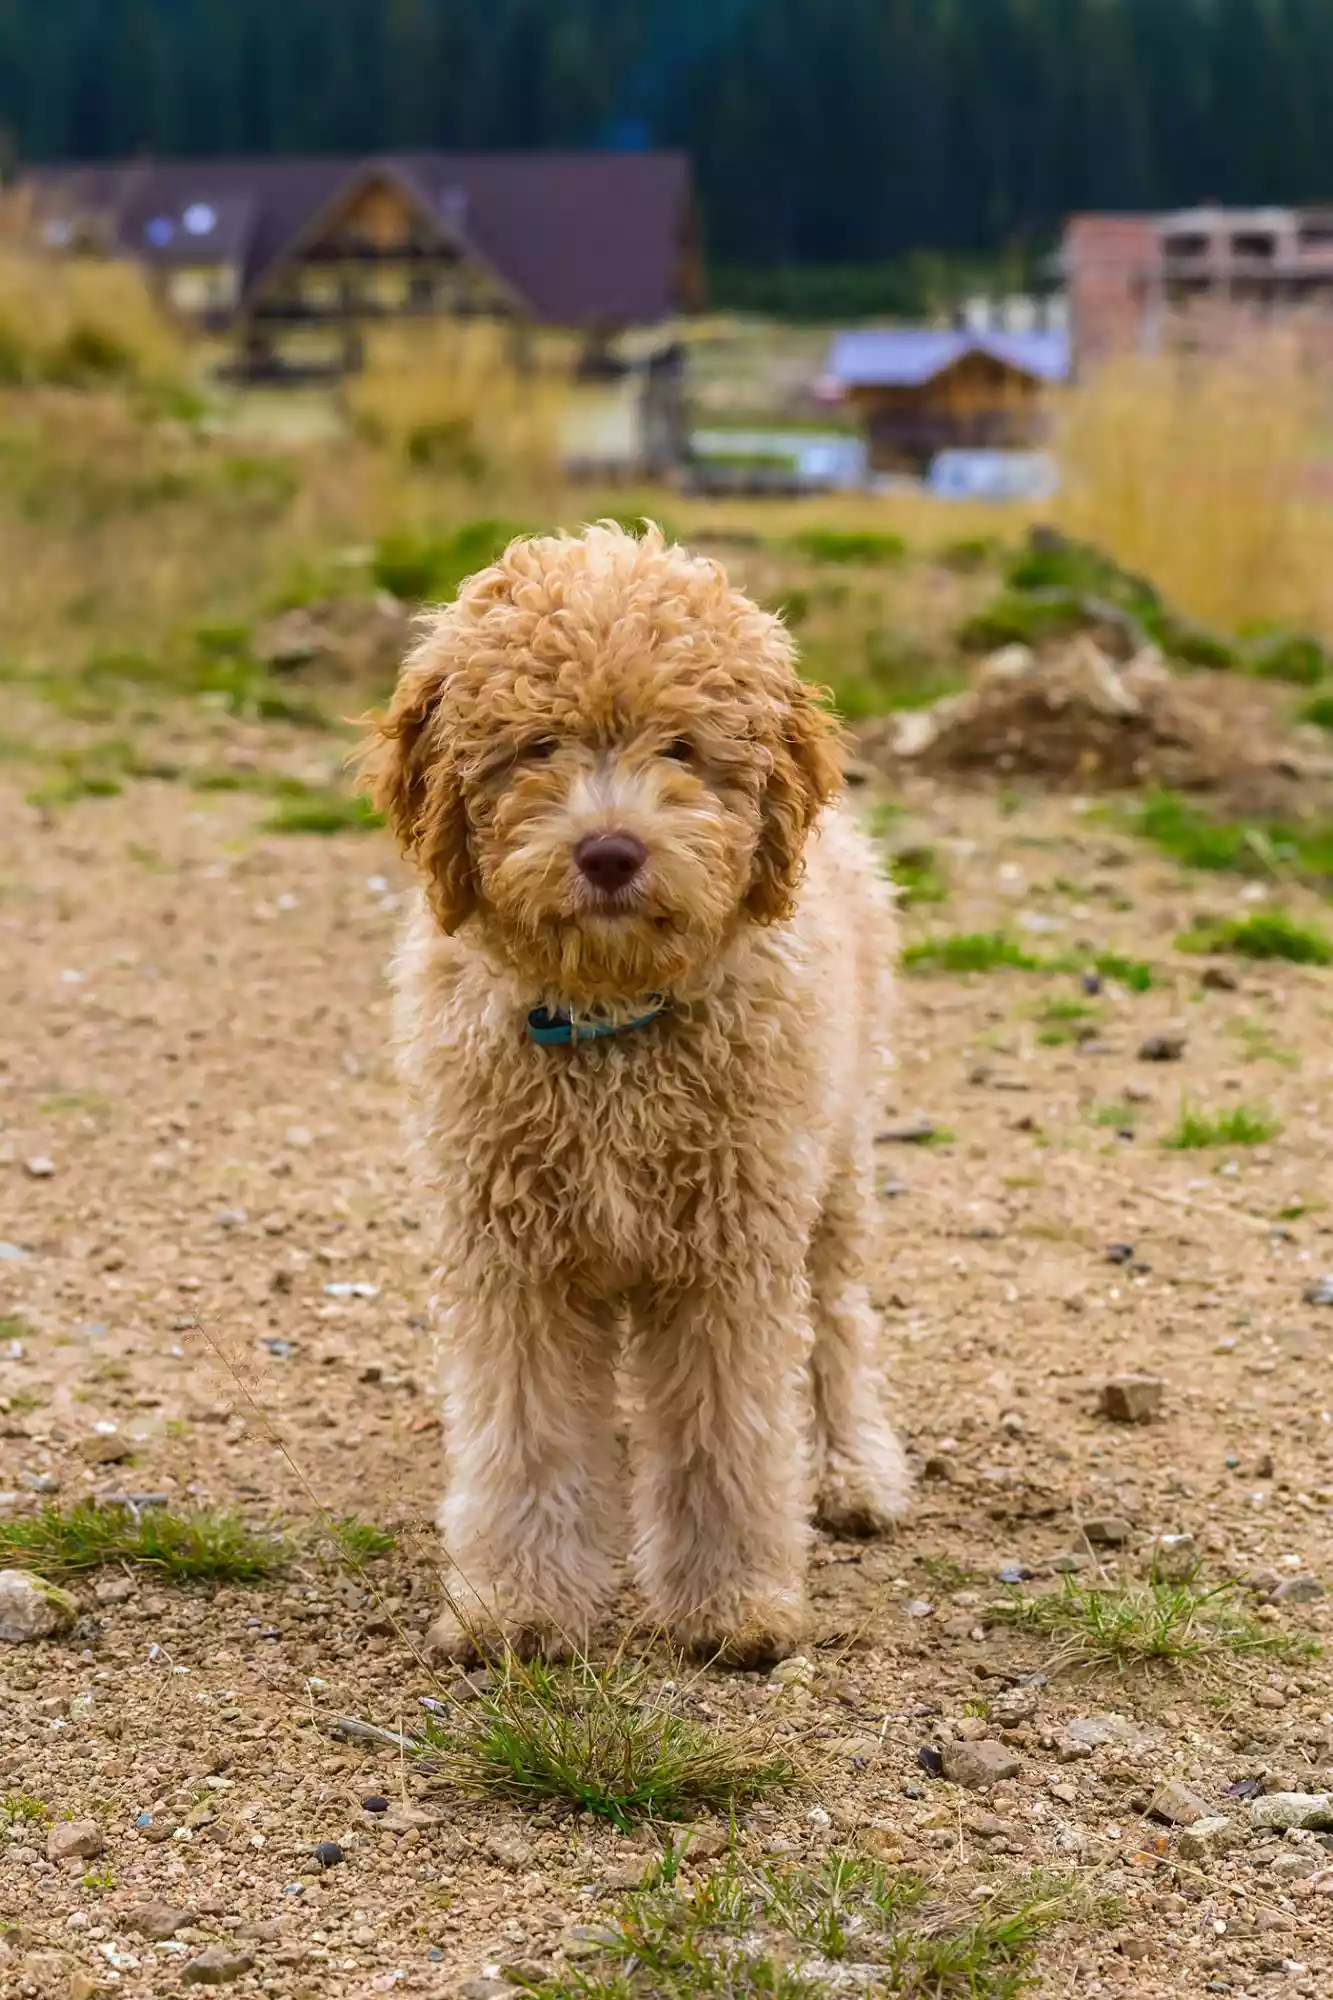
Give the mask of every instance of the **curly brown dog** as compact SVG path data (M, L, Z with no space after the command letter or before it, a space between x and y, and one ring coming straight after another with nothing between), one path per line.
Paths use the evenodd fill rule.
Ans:
M428 623L366 754L374 795L424 882L396 960L398 1038L439 1257L437 1306L449 1474L440 1523L458 1579L431 1639L440 1652L579 1647L614 1590L626 1538L651 1617L683 1644L742 1663L781 1653L800 1632L810 1514L843 1533L876 1532L905 1507L907 1468L884 1411L878 1332L862 1277L893 941L890 899L860 833L828 808L843 777L837 724L798 677L786 628L735 589L715 562L605 523L576 536L518 540ZM621 1427L629 1422L632 1536L625 1538Z

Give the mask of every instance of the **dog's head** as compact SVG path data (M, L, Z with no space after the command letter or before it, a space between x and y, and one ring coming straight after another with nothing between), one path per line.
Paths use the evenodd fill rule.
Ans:
M781 622L731 587L718 564L665 544L656 529L638 539L607 523L578 536L518 540L438 614L404 667L392 702L369 743L365 766L375 800L424 876L434 918L447 933L473 918L491 944L544 997L608 1004L689 985L743 922L771 923L790 914L799 884L805 839L818 812L842 782L837 724L797 676L792 642Z

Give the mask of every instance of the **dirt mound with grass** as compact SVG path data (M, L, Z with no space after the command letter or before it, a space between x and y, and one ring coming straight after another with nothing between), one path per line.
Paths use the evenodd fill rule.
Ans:
M1085 633L1043 654L1019 644L1005 646L982 663L968 691L867 726L862 743L874 762L936 775L990 773L1003 777L1032 776L1085 788L1157 787L1219 794L1248 811L1297 813L1328 795L1333 759L1292 739L1272 690L1242 676L1173 674L1156 648L1145 647L1121 663Z

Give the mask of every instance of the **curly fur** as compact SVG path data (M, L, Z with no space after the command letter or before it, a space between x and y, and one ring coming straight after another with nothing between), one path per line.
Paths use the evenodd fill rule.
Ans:
M830 807L842 781L836 723L797 675L791 637L708 560L603 523L580 536L520 540L430 620L366 753L372 790L424 885L396 958L398 1032L419 1164L433 1198L448 1473L441 1523L459 1579L435 1643L455 1655L503 1639L529 1648L581 1644L613 1591L626 1538L651 1616L686 1644L744 1661L780 1651L800 1632L811 1496L828 1524L855 1533L883 1528L906 1504L905 1461L884 1413L877 1330L862 1279L876 1091L882 1058L893 928L888 896L858 831ZM571 857L581 836L612 830L634 834L649 851L644 869L610 913L598 908ZM525 1035L526 1014L539 1003L625 1021L659 993L671 1003L652 1025L568 1048L538 1048ZM630 1522L625 1532L619 1423L630 1427Z

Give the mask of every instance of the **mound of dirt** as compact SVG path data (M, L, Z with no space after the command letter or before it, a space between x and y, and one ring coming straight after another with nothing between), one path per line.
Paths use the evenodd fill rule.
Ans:
M868 726L862 747L874 761L892 770L907 767L935 775L987 772L1002 776L1036 776L1063 784L1110 788L1158 785L1180 790L1220 792L1247 800L1249 810L1293 808L1316 787L1325 790L1333 773L1333 759L1298 748L1283 731L1271 690L1239 675L1177 676L1154 648L1144 648L1122 664L1083 634L1062 647L1040 655L1025 646L1008 645L981 663L973 687L922 710L906 712Z
M413 618L410 608L385 591L366 598L333 598L288 610L259 627L253 638L254 656L276 674L358 682L380 681L393 676L411 641Z

